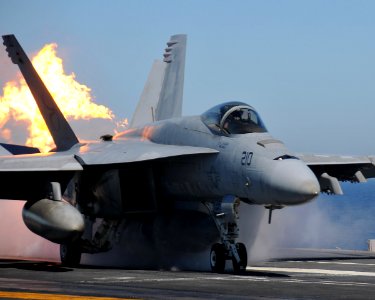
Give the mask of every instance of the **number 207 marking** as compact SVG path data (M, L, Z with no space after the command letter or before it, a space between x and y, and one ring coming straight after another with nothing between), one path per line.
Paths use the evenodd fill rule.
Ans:
M253 155L253 152L251 152L243 151L242 154L241 161L241 165L245 165L250 166L251 164L252 159Z

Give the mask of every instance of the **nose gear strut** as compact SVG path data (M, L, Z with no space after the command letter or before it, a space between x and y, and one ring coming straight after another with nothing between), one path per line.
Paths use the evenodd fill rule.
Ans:
M238 219L239 219L238 212L238 208L240 204L240 200L234 196L225 196L223 199L212 202L205 202L204 204L207 208L215 223L220 234L221 243L217 243L212 246L210 256L211 271L220 273L224 272L226 260L232 260L233 268L234 272L237 273L245 270L247 265L247 253L245 245L242 243L236 243L239 234Z

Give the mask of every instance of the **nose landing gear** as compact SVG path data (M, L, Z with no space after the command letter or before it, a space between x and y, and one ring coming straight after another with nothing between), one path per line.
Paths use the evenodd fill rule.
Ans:
M233 196L225 196L222 200L214 202L209 202L205 203L217 227L220 234L221 243L217 243L212 246L210 254L210 262L212 271L218 273L224 272L225 268L226 260L232 260L233 270L236 273L242 272L246 270L247 262L247 253L245 245L242 243L235 243L238 236L239 230L237 222L239 218L238 213L238 207L240 203L239 199Z
M212 247L210 254L210 263L212 271L216 273L221 273L224 271L226 262L227 252L224 245L220 243L215 243Z
M217 243L212 246L210 257L210 262L212 271L216 273L223 273L225 269L226 260L232 260L233 268L234 273L238 273L242 272L246 270L247 262L247 253L245 245L242 243L235 243L236 250L241 261L237 261L232 253L230 253L222 243Z

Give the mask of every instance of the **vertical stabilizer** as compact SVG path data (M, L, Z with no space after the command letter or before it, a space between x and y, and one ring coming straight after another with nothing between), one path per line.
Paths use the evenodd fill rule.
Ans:
M13 34L3 36L4 44L6 46L6 50L13 63L18 65L30 89L50 132L56 145L56 151L62 151L67 150L79 142L76 136L55 102L24 51Z
M186 44L187 36L183 34L171 36L164 54L164 61L167 65L166 66L164 78L160 94L158 105L155 112L155 120L161 120L176 117L180 117L182 112L183 89L184 83L184 72L185 64Z
M155 121L155 113L158 103L162 86L165 71L166 63L159 60L155 60L153 64L139 101L130 123L130 127L136 127L148 123Z
M135 127L151 122L181 116L182 110L184 75L186 44L187 35L173 35L170 39L165 50L163 61L156 60L153 65L148 77L138 104L131 121L130 126Z

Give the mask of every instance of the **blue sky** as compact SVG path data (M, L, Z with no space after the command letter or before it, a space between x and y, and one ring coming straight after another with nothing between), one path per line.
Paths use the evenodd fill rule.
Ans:
M134 110L153 60L161 57L169 36L178 33L188 33L188 40L183 111L185 115L199 114L220 102L235 100L247 102L258 110L271 133L297 152L337 153L342 154L375 154L375 1L200 1L196 0L184 1L21 1L0 0L0 22L1 34L14 33L28 53L35 53L46 43L56 42L59 46L58 53L64 60L66 71L75 73L78 81L92 88L95 102L109 106L118 117L130 117ZM18 69L8 61L4 48L0 48L0 85L13 78Z

